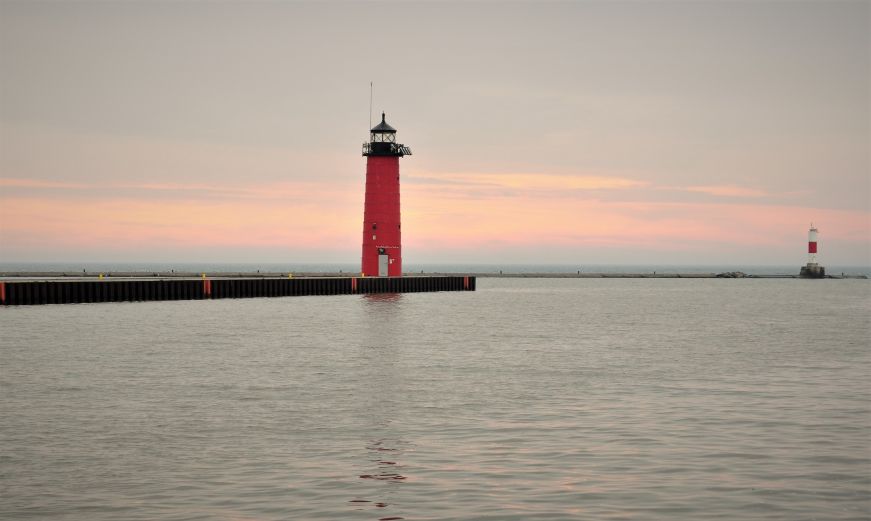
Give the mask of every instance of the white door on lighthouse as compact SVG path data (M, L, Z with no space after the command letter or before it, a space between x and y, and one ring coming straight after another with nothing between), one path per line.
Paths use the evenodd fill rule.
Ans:
M379 254L378 271L378 277L384 277L388 276L388 272L389 258L387 254Z

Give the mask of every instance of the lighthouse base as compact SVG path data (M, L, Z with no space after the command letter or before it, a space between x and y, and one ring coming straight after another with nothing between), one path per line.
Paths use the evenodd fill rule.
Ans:
M821 266L816 263L809 263L806 265L801 267L799 276L803 278L825 278L825 267Z

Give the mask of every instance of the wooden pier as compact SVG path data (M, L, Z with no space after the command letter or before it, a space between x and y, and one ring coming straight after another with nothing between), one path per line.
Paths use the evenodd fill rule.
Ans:
M248 298L391 293L435 292L446 291L475 291L476 281L475 276L421 276L417 277L330 277L280 278L259 277L245 278L191 278L125 279L111 278L81 279L61 278L46 280L0 280L0 305L30 305L88 303Z

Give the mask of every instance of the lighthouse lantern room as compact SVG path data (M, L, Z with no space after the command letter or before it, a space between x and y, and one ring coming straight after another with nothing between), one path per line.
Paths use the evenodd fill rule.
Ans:
M402 270L399 171L399 158L411 154L410 148L396 142L396 129L387 123L383 112L381 122L371 129L369 142L363 144L363 156L367 157L361 272L364 276L402 276Z

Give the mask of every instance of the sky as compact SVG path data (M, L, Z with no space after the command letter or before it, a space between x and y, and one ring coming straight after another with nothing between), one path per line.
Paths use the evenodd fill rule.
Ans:
M803 265L810 222L820 229L820 264L871 266L871 2L856 1L302 2L0 2L0 261L237 262L359 262L366 167L360 146L368 138L370 82L374 82L373 124L382 112L414 155L401 159L403 254L405 263Z

